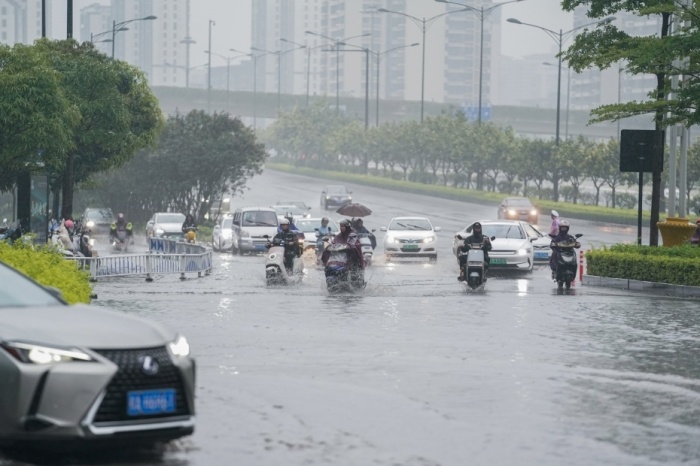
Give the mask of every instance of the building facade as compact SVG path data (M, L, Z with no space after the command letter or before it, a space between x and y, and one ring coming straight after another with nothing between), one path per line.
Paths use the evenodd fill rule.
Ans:
M42 21L41 0L0 0L0 43L9 45L13 45L19 43L29 44L41 37L42 31ZM51 19L51 14L52 2L46 2L46 17ZM47 36L51 37L51 22L47 20L46 28L47 32Z

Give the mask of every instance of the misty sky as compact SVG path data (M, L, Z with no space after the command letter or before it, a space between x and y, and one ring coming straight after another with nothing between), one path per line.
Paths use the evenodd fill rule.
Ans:
M212 51L224 55L236 55L229 52L231 48L249 51L251 40L251 2L256 0L191 0L191 35L197 42L191 49L191 62L192 66L206 63L206 54L208 38L208 21L212 19L217 23L212 29ZM552 30L564 29L565 31L571 28L573 23L572 14L561 11L560 0L525 0L521 2L501 7L503 24L502 53L512 57L520 57L531 54L553 52L556 46L555 42L543 32L536 29L505 22L508 17L514 17L522 21L539 25ZM65 9L62 2L54 2L54 7L53 30L55 38L65 37ZM110 3L105 0L74 0L75 16L74 30L79 31L79 9L94 3ZM214 57L212 65L224 65L226 60ZM434 0L408 0L416 2L431 2Z

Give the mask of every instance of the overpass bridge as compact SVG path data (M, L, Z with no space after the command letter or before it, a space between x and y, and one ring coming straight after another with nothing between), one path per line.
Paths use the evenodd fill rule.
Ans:
M209 101L206 89L155 86L151 89L159 100L163 112L169 115L188 112L197 109L226 112L244 119L248 124L252 124L254 111L257 115L257 128L264 127L277 117L277 94L257 92L257 107L253 109L254 93L247 91L230 91L212 89ZM556 109L506 106L494 106L491 111L492 121L500 126L511 126L517 134L527 137L555 138L555 129ZM600 140L617 137L617 123L609 122L591 125L587 124L590 117L589 112L576 110L570 112L568 124L568 137L576 137L580 135L593 139ZM410 120L418 120L420 116L420 101L380 100L380 123ZM364 121L365 109L365 98L340 97L340 105L348 115L356 117L359 121ZM280 108L282 112L306 105L306 96L282 94L280 98ZM654 129L650 115L648 118L639 117L622 120L620 129ZM452 104L425 102L425 116L438 115L445 111L454 112L457 107ZM563 140L567 133L567 117L565 106L561 111L560 136ZM335 96L311 96L309 102L326 101L330 105L335 105ZM375 125L375 101L370 99L370 126Z

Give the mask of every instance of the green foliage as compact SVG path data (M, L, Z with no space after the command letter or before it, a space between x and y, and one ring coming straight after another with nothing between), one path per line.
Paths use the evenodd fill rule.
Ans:
M606 249L594 250L586 252L587 273L590 275L683 285L700 286L700 247L687 245L669 248L661 247L626 245L620 244Z
M230 117L224 113L208 114L202 111L194 110L186 115L175 115L168 119L157 146L151 150L144 150L122 167L93 178L98 188L96 192L101 205L110 206L114 212L122 212L133 221L147 221L154 212L173 211L192 213L199 224L210 211L213 201L224 194L233 195L242 192L248 179L261 172L266 155L263 145L257 142L254 132L243 124L240 119Z
M35 247L20 240L11 245L0 240L0 261L12 266L45 286L55 287L60 290L64 299L69 303L89 303L92 292L88 273L79 269L76 261L63 259L63 255L47 246Z

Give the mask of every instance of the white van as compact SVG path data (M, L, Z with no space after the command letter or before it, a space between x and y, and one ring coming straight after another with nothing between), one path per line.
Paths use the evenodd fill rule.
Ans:
M232 231L232 251L241 255L246 252L266 252L267 239L263 236L268 235L270 239L276 235L278 226L278 218L274 209L267 207L247 207L236 209L233 214Z

